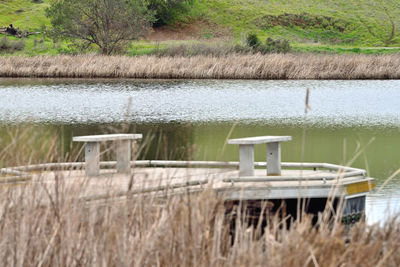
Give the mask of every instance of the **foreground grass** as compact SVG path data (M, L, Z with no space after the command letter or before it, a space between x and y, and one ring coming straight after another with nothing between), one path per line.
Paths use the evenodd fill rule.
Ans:
M161 78L166 79L170 78L179 79L400 79L400 55L382 55L378 56L358 55L326 55L294 54L246 55L234 54L225 57L211 56L167 57L145 56L138 57L118 56L111 57L86 55L70 56L10 57L0 57L0 77L48 77L55 78L59 77L70 78Z
M261 266L396 266L400 261L400 222L393 219L385 222L382 226L359 223L349 231L341 224L321 216L316 228L312 226L310 218L306 217L287 228L286 224L290 218L283 222L277 217L270 217L268 226L264 228L260 221L253 226L247 224L248 216L239 209L234 209L234 214L228 213L221 198L217 197L207 190L199 195L185 195L167 198L162 200L153 196L132 196L93 202L87 202L78 197L87 190L85 184L71 184L66 182L69 178L55 175L56 182L49 184L38 180L31 184L0 188L0 259L4 265L29 266L69 266L73 265L98 266ZM231 228L230 216L235 216L236 228ZM109 190L110 196L117 192Z

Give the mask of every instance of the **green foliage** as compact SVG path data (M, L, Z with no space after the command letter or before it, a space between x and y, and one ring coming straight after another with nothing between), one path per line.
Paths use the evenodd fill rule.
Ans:
M82 50L88 48L92 45L97 46L103 54L108 54L119 53L125 50L131 41L137 39L147 32L153 20L153 15L146 7L141 0L59 0L53 2L46 12L47 16L51 19L53 29L52 33L55 38L67 39L81 46Z
M291 49L290 43L286 40L282 39L284 40L277 39L279 40L274 40L271 38L267 38L266 41L265 46L262 47L262 51L265 53L271 53L269 52L280 53L286 53L290 51Z
M337 46L315 45L295 44L291 46L291 51L297 53L302 53L325 54L373 54L377 55L388 54L400 54L400 48L375 48L345 47Z
M249 33L246 38L246 44L250 47L254 49L255 49L260 46L261 43L257 35L258 34L253 33Z
M283 38L288 40L292 43L312 43L326 45L334 45L338 44L356 46L375 46L400 45L400 2L396 0L331 0L327 1L315 0L244 0L211 0L207 1L198 1L195 5L201 17L209 20L217 25L229 27L238 39L242 32L256 32L261 39L268 36L274 39ZM394 35L392 39L392 25L394 25Z
M22 30L33 31L37 31L43 25L50 25L49 21L45 15L45 8L47 7L50 0L43 0L42 3L37 2L33 4L32 0L13 0L11 1L0 1L0 27L4 27L10 24L12 24Z
M211 39L215 37L214 36L212 32L213 31L208 30L210 29L205 29L203 32L203 38L207 39Z
M57 47L57 52L58 54L69 55L78 55L79 53L79 49L76 47L72 45L68 46L65 46L67 47L61 46Z
M370 36L379 41L384 45L387 46L395 44L399 45L400 43L399 31L400 27L400 1L396 0L382 0L378 1L374 0L352 1L353 2L354 12L348 14L359 22L364 30L367 30Z
M142 0L148 3L160 3L158 10L168 10L174 2L182 4L186 9L170 9L172 17L161 23L174 23L194 18L207 22L213 27L211 31L203 29L201 37L212 39L219 36L216 32L228 32L234 36L234 43L245 43L246 37L241 34L247 32L254 32L262 41L269 37L273 40L289 40L293 52L322 53L338 53L391 54L400 52L397 48L375 48L381 46L400 46L400 9L398 0L384 0L380 1L366 0L331 0L327 1L315 0L208 0L190 0L183 5L183 1L152 0ZM45 31L49 33L52 29L49 18L45 17L45 10L52 3L61 0L43 0L43 3L32 3L36 0L0 0L0 28L12 24L23 31ZM47 37L44 43L36 42L34 37L25 38L25 48L21 50L14 50L14 54L22 55L55 54L62 53L75 54L88 45L76 40L72 43L69 39L53 43ZM132 55L151 54L159 44L146 41L146 47L140 48L135 47L138 42L129 42L127 54ZM237 51L253 51L246 45L237 45ZM162 43L161 47L170 46L176 42L170 40ZM394 34L392 39L392 25L394 25ZM93 49L95 45L89 45L89 49ZM182 41L186 44L191 41ZM263 42L259 43L264 46Z
M148 8L154 12L156 20L152 26L157 27L168 24L174 24L186 14L189 10L194 1L195 0L149 0Z
M265 54L268 53L285 53L290 51L291 47L288 41L283 39L283 40L279 39L275 40L271 38L267 37L265 44L263 45L256 34L254 33L249 33L247 36L246 41L246 45L253 50L253 52Z

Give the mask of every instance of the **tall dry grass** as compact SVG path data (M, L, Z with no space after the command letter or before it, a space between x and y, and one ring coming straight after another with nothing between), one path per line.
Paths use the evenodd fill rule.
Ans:
M287 229L277 220L271 220L263 233L259 229L247 226L245 218L238 216L234 235L230 235L230 225L226 218L223 201L208 191L198 195L172 197L161 203L156 198L143 196L125 199L118 202L87 203L78 199L81 186L66 186L61 176L59 182L52 185L38 182L24 187L0 188L0 261L7 266L261 266L397 266L400 262L400 223L394 220L386 222L383 227L360 224L348 231L340 225L333 227L327 223L321 223L318 228L312 226L308 218L293 224Z
M0 57L0 77L50 77L55 78L59 77L76 78L141 78L184 79L400 79L400 55L326 55L304 54L237 55L233 54L222 57L203 56L179 57L139 56L141 57L84 55L74 56L48 56L26 57Z
M57 174L51 184L45 179L36 179L30 183L15 185L0 183L0 261L3 265L24 266L247 266L251 265L262 266L398 266L400 262L400 221L395 218L385 222L383 226L375 225L369 226L363 223L358 224L349 231L336 221L326 220L321 216L317 227L313 226L309 217L303 217L301 221L291 223L289 228L277 217L271 217L268 226L261 230L261 222L255 227L248 227L246 213L240 208L233 209L236 227L233 232L224 200L208 190L196 195L187 194L160 199L154 195L131 195L122 198L91 202L81 198L87 189L85 183L80 184L68 183L68 178ZM31 163L31 158L23 155L38 150L47 153L48 160L54 160L56 148L51 145L57 142L57 136L49 136L46 141L50 144L34 148L15 145L20 142L33 142L37 136L27 134L23 131L9 130L9 138L0 139L0 147L3 163L14 165ZM109 195L114 195L114 191L110 188Z

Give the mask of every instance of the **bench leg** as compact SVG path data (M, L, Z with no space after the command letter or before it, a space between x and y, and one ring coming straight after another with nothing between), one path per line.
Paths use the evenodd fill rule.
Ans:
M130 169L131 151L131 140L121 140L117 142L116 152L117 162L117 172L122 173L130 173L131 167Z
M254 145L239 145L239 176L254 176Z
M281 175L281 151L280 142L274 142L272 143L268 143L267 146L267 175Z
M98 142L87 142L85 148L85 167L86 175L91 176L95 176L99 175L99 168L100 148L100 143Z

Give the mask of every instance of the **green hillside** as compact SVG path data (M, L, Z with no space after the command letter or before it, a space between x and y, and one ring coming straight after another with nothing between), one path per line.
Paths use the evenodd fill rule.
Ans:
M232 37L235 42L243 41L247 33L254 32L263 40L268 37L275 38L283 38L289 40L293 47L299 51L345 51L350 48L353 52L366 51L368 47L400 47L400 2L396 0L384 0L380 1L366 0L213 0L196 0L188 13L180 16L181 23L173 25L175 31L192 24L198 24L202 25L197 36L201 39L212 39L216 37ZM51 28L49 21L45 15L45 10L51 0L0 0L0 27L4 27L11 23L22 30L32 31L41 29L45 26ZM43 44L40 51L32 54L43 53L56 53L61 49L59 44L56 51L54 43L50 49L50 40L46 39L44 43L48 43L47 51ZM151 51L152 43L134 45L132 49L143 46L146 51ZM33 48L33 37L29 37L25 50ZM388 52L398 51L396 49L392 49Z
M50 24L48 20L45 15L45 9L49 4L49 0L40 1L24 0L0 0L0 27L4 27L11 23L17 27L23 30L39 30L42 26Z
M209 0L207 1L198 1L196 5L197 11L205 18L217 24L229 28L238 38L243 32L256 31L259 35L280 38L286 38L295 43L370 46L400 45L400 2L396 0L375 1L371 0ZM390 38L393 24L395 29L393 38Z

